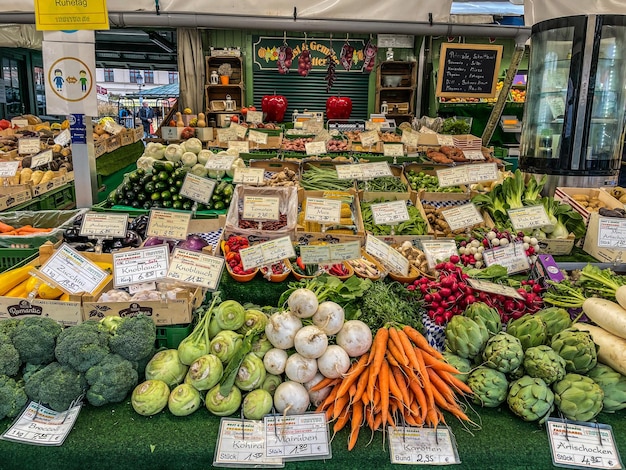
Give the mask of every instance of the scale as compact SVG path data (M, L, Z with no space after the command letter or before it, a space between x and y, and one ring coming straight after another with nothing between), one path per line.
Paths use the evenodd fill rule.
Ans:
M370 117L369 122L375 124L380 124L380 131L395 132L396 130L396 123L394 119L389 119L383 114L371 114Z
M292 115L292 120L295 129L301 129L304 127L304 123L311 120L322 122L324 121L324 112L310 112L306 110L300 114L296 109Z
M366 131L365 120L328 120L327 124L327 128L329 131L334 130L342 132L351 131Z

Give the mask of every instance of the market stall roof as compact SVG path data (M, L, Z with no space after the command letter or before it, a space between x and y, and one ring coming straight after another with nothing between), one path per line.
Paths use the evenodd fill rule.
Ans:
M129 98L137 98L158 99L177 98L179 95L179 83L174 83L148 89L141 90L141 92L134 94L127 94L126 97Z

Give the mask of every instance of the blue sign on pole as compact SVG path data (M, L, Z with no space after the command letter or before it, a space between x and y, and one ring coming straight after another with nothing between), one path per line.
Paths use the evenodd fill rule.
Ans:
M74 144L87 144L87 131L84 118L85 118L85 114L71 114L68 118L70 124L71 142Z

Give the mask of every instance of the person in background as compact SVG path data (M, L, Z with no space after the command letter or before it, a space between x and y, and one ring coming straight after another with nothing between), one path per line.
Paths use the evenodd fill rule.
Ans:
M151 136L151 124L154 118L154 112L152 108L148 104L146 101L143 101L142 106L139 111L139 118L141 119L142 125L144 129L144 138Z

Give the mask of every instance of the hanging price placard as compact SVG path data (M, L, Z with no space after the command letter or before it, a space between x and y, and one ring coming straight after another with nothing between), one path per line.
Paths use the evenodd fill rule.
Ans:
M387 157L400 157L404 156L404 144L400 143L383 143L383 155Z
M22 138L18 139L18 150L19 154L35 154L41 151L40 142L39 136L36 138Z
M83 217L80 232L81 236L96 238L100 237L109 238L122 238L126 237L127 230L128 214L103 213L95 212L87 212Z
M15 176L19 167L20 163L19 161L12 161L8 162L0 162L0 177L6 178Z
M166 244L157 246L113 253L113 279L115 288L136 284L140 284L148 282L153 282L159 279L165 278L169 264L169 246Z
M191 212L187 213L156 209L150 210L150 216L146 233L147 237L153 237L169 239L177 239L181 240L186 239L189 224L192 216Z
M409 270L409 260L392 247L384 242L369 234L367 234L365 249L367 253L377 258L392 272L399 273L407 277Z
M234 162L237 157L230 155L215 155L209 157L205 165L208 170L219 171L229 171L232 167ZM229 144L236 143L231 141Z
M205 204L209 203L217 182L215 180L198 176L188 172L185 176L182 186L180 190L180 195L188 198L194 201Z
M171 258L169 267L166 277L175 281L187 284L198 286L212 291L216 289L219 284L224 265L224 259L212 256L204 253L176 248Z
M380 141L380 137L377 130L371 130L373 131L368 131L360 133L360 138L362 147L370 147L376 145L376 143Z
M394 225L405 221L410 220L405 200L394 201L374 204L370 205L373 217L375 225Z
M452 231L472 226L483 223L484 219L476 207L473 203L466 204L447 209L440 211Z
M36 168L47 164L51 162L53 158L53 153L51 149L50 149L43 152L32 157L31 162L30 168Z
M248 168L236 167L234 172L233 179L233 183L238 184L246 184L257 185L262 183L264 179L264 168Z
M246 122L258 124L263 122L263 112L261 111L248 111L246 114Z
M335 199L311 198L306 198L305 221L313 222L317 222L321 224L336 224L340 223L342 201Z
M444 187L466 185L486 181L490 181L498 179L498 171L496 163L486 163L482 164L463 165L436 171L440 187Z
M245 220L269 220L274 221L279 220L280 216L279 211L279 197L244 196L243 205L243 213L242 218Z
M508 214L513 226L516 231L544 227L552 224L542 203L537 205L523 207L521 208L508 210Z
M314 141L305 143L305 150L307 155L315 156L327 153L327 149L325 141Z
M266 133L253 130L249 130L248 135L248 139L250 142L254 142L258 144L267 144L268 138L268 134Z
M235 150L239 153L249 153L249 141L236 141L232 140L228 142L228 149L231 150L231 149Z
M244 270L270 265L281 260L295 257L295 252L291 240L289 236L285 236L274 240L272 240L240 250L241 259Z
M490 266L496 264L500 265L506 268L508 274L514 274L520 272L526 271L530 269L530 263L521 243L511 243L504 247L498 247L483 251L483 256L486 266Z

